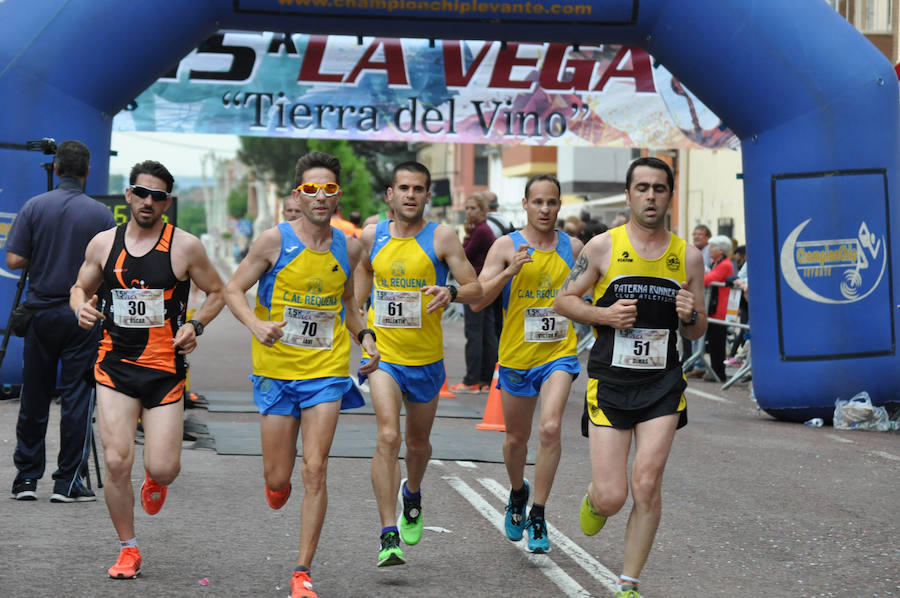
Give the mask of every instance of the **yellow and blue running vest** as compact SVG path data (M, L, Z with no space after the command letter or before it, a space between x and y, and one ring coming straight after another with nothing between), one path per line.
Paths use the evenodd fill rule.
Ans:
M498 360L501 366L514 369L531 369L563 357L576 355L577 340L572 323L567 319L555 313L552 308L553 302L560 288L570 273L574 260L570 237L557 231L557 242L555 250L532 250L531 256L534 262L524 264L519 273L509 280L502 291L502 301L504 312L504 321L500 339ZM520 232L516 231L509 234L516 250L527 241Z
M430 221L415 237L403 238L392 237L389 228L391 220L377 223L370 259L374 272L370 307L367 314L367 326L377 331L378 347L383 361L399 365L416 366L434 363L443 358L443 346L441 320L443 308L426 315L425 307L434 296L422 294L421 287L445 285L448 272L446 264L437 258L434 247L434 234L438 225Z
M591 351L588 363L588 377L612 381L620 384L647 383L661 378L669 371L681 367L677 349L677 332L679 321L675 306L675 299L683 281L687 280L685 265L685 240L670 234L669 246L657 260L642 259L630 242L625 225L610 229L612 248L608 270L593 288L594 304L601 307L609 307L620 299L637 299L637 318L632 330L618 331L608 326L595 326L597 338Z
M278 225L282 240L280 254L274 266L262 276L258 284L255 316L266 321L287 321L282 338L270 348L252 337L253 374L285 380L296 380L349 375L350 346L345 321L345 306L342 300L350 270L346 239L342 231L332 228L332 244L328 251L313 251L302 243L288 221Z

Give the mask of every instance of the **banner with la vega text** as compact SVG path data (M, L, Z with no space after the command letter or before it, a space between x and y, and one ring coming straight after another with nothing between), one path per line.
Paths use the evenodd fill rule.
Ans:
M181 60L175 69L158 80L115 117L114 130L230 134L273 137L336 138L392 141L671 148L737 148L740 142L721 120L643 49L613 45L578 46L555 44L407 39L244 32L218 32Z

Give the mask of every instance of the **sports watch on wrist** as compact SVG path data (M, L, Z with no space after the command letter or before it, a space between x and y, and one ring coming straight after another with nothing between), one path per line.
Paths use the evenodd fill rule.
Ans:
M447 285L447 287L450 293L450 301L451 303L455 301L457 297L458 293L458 289L456 286L452 285Z
M681 323L685 326L690 326L694 325L697 321L698 317L698 313L696 310L692 310L691 318L689 321L681 320Z
M204 325L197 320L193 319L186 322L194 326L195 332L195 336L200 337L203 333L204 329Z

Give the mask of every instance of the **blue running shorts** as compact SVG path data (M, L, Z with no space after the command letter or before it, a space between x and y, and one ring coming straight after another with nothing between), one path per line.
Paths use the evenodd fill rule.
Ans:
M394 364L381 360L378 369L384 371L390 375L398 385L402 393L406 395L407 400L420 403L428 403L437 396L445 380L446 376L443 360L420 366L409 366ZM359 375L360 385L366 380L367 376ZM362 359L361 364L368 363L369 359Z
M250 375L253 387L253 399L261 414L290 415L299 419L301 410L321 403L342 400L341 409L350 409L363 406L366 402L350 377L327 377L304 380L286 380Z
M580 363L577 357L573 356L562 357L537 367L523 370L498 366L498 382L497 387L502 389L515 396L530 397L539 395L541 387L554 371L561 370L572 374L574 380L581 371Z

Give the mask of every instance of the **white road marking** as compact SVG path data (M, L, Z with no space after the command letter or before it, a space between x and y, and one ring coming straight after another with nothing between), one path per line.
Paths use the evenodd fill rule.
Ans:
M688 387L685 392L688 392L695 395L714 401L730 404L733 402L730 400L713 394L698 390Z
M531 562L537 568L552 582L562 590L564 596L571 598L590 598L590 593L581 586L545 554L533 554L526 551L524 542L514 543ZM465 499L491 524L505 537L502 520L503 516L467 484L456 476L443 476L444 480Z
M616 575L553 525L547 521L548 530L552 535L553 544L569 556L577 564L612 593L616 593L618 579ZM508 501L508 491L496 480L489 478L481 478L477 480L489 491L502 501Z
M456 461L456 463L460 466L464 468L473 469L477 469L477 465L474 463L470 461Z
M827 434L827 437L838 442L845 443L855 444L856 443L852 440L848 439L836 434Z
M430 459L429 462L429 464L433 464L439 466L444 466L444 462L438 459Z
M900 461L900 457L885 451L871 451L870 454L884 458L890 460L896 461Z

